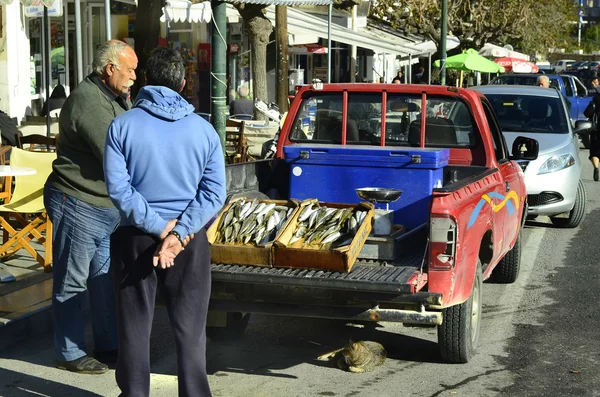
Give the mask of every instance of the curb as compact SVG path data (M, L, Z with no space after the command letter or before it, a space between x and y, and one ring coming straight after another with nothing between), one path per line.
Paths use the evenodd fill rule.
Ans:
M51 307L51 301L49 300L36 305L39 306L33 310L11 319L6 324L0 324L0 351L12 346L24 339L34 336L38 336L42 334L47 333L53 329L53 324Z

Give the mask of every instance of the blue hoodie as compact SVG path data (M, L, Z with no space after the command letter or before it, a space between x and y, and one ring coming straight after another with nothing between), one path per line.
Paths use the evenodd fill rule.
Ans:
M226 195L224 159L219 137L213 127L201 117L193 113L194 108L176 92L168 88L159 86L146 86L140 90L133 108L114 119L109 128L104 157L104 168L108 193L112 201L121 214L121 226L132 225L147 233L158 236L163 232L169 220L177 218L178 222L174 230L183 238L189 234L198 232L223 206Z

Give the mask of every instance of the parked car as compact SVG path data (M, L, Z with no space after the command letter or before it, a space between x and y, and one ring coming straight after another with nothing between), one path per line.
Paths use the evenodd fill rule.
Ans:
M575 75L569 74L557 74L555 75L547 75L550 80L550 87L555 88L559 91L566 97L570 116L573 121L584 120L588 120L583 113L593 97L588 95L588 90ZM504 74L493 79L489 84L492 85L537 85L537 79L540 74ZM589 149L589 134L583 132L580 136L585 147Z
M575 60L569 59L564 59L562 60L558 60L552 64L554 67L557 73L559 73L565 70L572 64L576 62Z
M567 67L567 70L579 70L586 69L588 65L588 61L578 61L573 63Z
M548 215L554 225L565 227L577 227L582 221L585 215L586 199L586 191L580 179L581 165L579 154L579 143L576 131L592 128L589 121L577 121L573 130L569 117L566 101L557 91L537 87L515 86L488 86L474 87L486 96L493 106L505 139L510 147L517 136L523 136L535 139L539 142L539 157L532 161L521 161L520 165L524 172L527 191L528 215Z
M590 61L587 66L588 69L598 69L600 66L600 61Z
M545 64L537 64L539 71L539 73L544 74L555 74L556 72L556 70L554 66Z

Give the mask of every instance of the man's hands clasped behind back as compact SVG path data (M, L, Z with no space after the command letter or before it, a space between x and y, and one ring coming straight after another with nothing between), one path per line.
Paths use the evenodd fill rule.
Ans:
M194 236L193 234L185 236L182 241L174 234L170 234L176 225L177 223L177 219L172 219L167 224L167 225L159 237L162 241L157 248L153 257L153 266L155 267L160 266L160 268L165 269L174 266L174 260Z

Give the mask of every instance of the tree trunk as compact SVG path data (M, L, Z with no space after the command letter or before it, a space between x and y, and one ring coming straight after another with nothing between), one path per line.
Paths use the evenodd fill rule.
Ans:
M277 104L281 113L287 112L288 108L289 81L288 70L288 42L287 19L287 6L276 5L276 29L277 33L276 37L277 47L277 83L276 92Z
M253 98L268 102L267 87L266 54L266 50L270 35L273 29L271 23L265 16L263 12L264 5L237 3L233 5L238 9L248 30L251 54L251 64L253 80ZM265 120L265 116L258 113L255 108L255 119Z
M158 41L160 33L160 18L162 14L163 0L138 0L138 4L136 8L136 21L134 35L135 47L135 51L138 58L138 66L136 70L137 79L132 89L132 98L135 98L140 89L145 85L145 71L147 60L152 50L158 46Z

